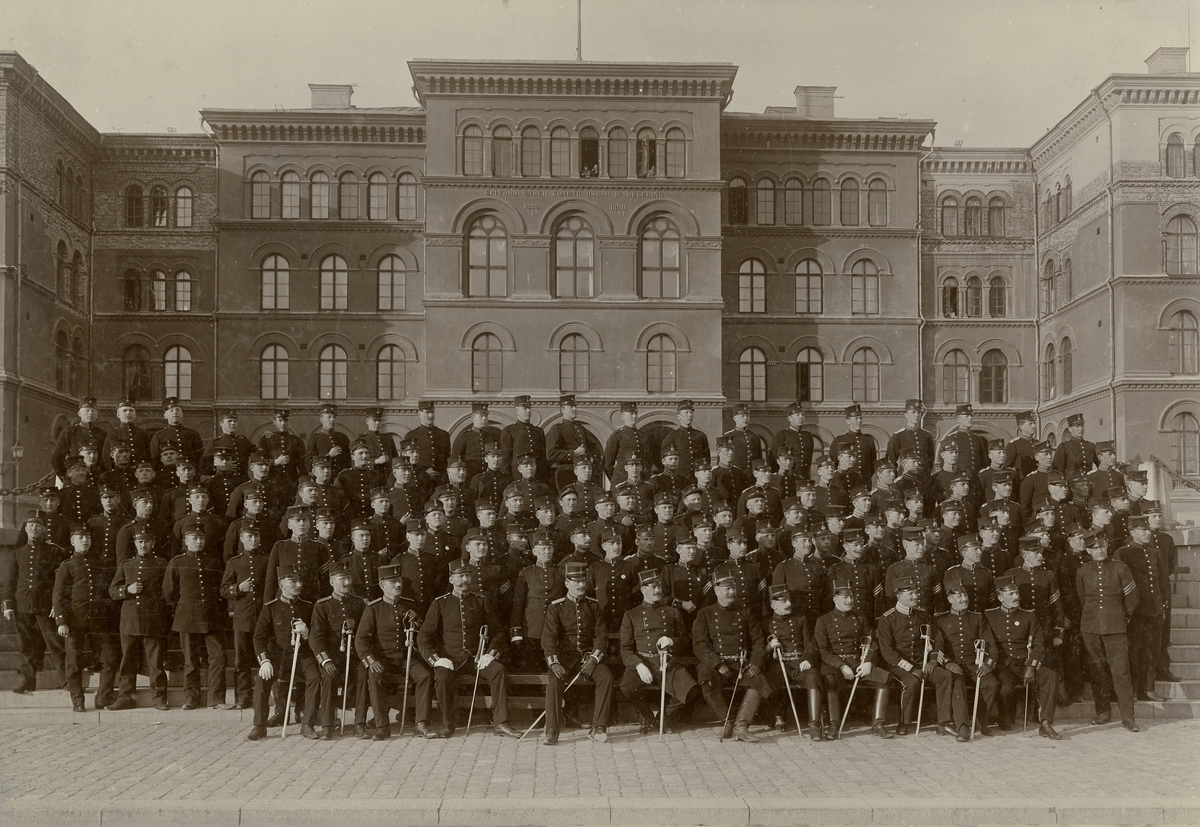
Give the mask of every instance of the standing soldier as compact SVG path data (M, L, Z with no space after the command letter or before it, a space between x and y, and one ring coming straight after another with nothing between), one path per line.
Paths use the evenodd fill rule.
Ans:
M371 601L378 598L381 593L378 588L378 570L389 562L394 555L388 548L374 546L370 521L360 519L354 521L351 526L351 547L347 554L341 556L338 568L345 570L351 578L352 592L364 601ZM335 562L339 557L334 556Z
M1086 535L1085 546L1091 561L1080 566L1076 575L1076 589L1082 605L1080 627L1084 645L1087 650L1096 714L1091 723L1099 725L1109 722L1111 714L1111 695L1108 689L1110 683L1117 696L1123 727L1132 732L1139 732L1134 716L1134 693L1130 675L1127 621L1136 611L1140 599L1133 574L1125 563L1109 558L1107 541L1102 531L1094 529Z
M274 411L273 418L274 431L263 435L258 444L259 452L269 460L271 467L269 478L281 486L284 492L283 502L289 501L295 496L298 479L305 471L305 446L303 441L289 429L290 411L281 408Z
M485 449L489 444L498 446L501 436L499 429L488 424L488 404L483 402L473 402L472 407L472 424L455 438L450 454L454 458L465 462L467 475L466 482L470 481L474 476L483 472L485 468Z
M829 454L836 457L844 450L844 446L850 447L853 460L851 467L863 482L868 481L872 475L876 459L876 443L872 437L862 432L863 418L861 406L854 403L844 409L848 432L834 438L830 446Z
M547 683L545 699L546 721L543 744L548 746L556 744L561 727L560 712L565 681L570 672L576 672L582 680L592 682L595 688L591 730L589 734L593 741L603 742L607 740L606 728L613 696L614 680L611 670L604 662L607 650L608 637L603 615L596 599L587 596L587 567L581 563L567 563L563 571L566 595L552 601L547 608L540 638L541 646L548 665ZM549 541L538 537L535 544Z
M139 664L144 659L157 710L164 711L168 709L165 663L168 622L168 608L163 596L162 585L167 562L152 552L156 537L149 527L142 527L134 533L136 556L124 561L117 569L109 589L110 596L121 604L120 633L122 655L119 668L120 684L118 700L107 708L116 711L136 708L134 697Z
M150 452L152 457L161 455L161 447L165 442L178 446L181 456L189 459L193 463L198 463L204 452L204 443L198 432L191 428L183 425L183 410L179 400L172 396L163 400L163 414L166 425L150 438Z
M662 450L664 454L668 448L675 448L680 456L677 471L685 479L692 479L695 466L700 460L711 461L711 453L707 435L692 426L695 410L694 402L690 399L683 399L677 405L677 418L679 427L669 432L662 440Z
M900 705L900 720L896 731L896 735L907 735L918 705L918 694L923 692L927 681L935 685L937 720L939 734L956 735L952 727L951 687L952 675L938 664L937 657L930 657L932 614L918 607L919 583L917 577L902 577L895 584L896 605L881 616L878 623L877 633L881 656L890 666L890 672L902 685Z
M840 725L838 693L856 678L875 691L872 721L872 734L886 740L895 737L886 729L886 716L888 703L888 672L876 665L880 654L878 640L870 636L873 627L867 623L856 609L852 586L846 581L837 581L832 585L834 609L818 618L813 635L821 661L821 676L826 690L831 726L836 719Z
M916 452L923 468L929 469L933 466L934 452L934 440L932 434L921 427L925 407L921 399L906 399L904 412L905 426L897 431L890 437L886 451L886 459L894 465L898 463L903 452L911 450Z
M779 563L774 569L772 575L772 586L785 586L789 592L791 611L807 619L811 628L826 609L827 596L829 592L829 578L825 567L811 555L815 547L813 533L805 528L792 532L790 539L792 557Z
M1040 624L1034 612L1019 609L1020 597L1017 580L1011 576L1000 576L996 581L1000 606L984 613L998 646L995 671L999 684L999 727L1007 732L1012 727L1015 714L1016 686L1019 680L1027 686L1036 682L1039 719L1039 735L1054 740L1061 740L1061 736L1053 729L1057 698L1057 673L1044 665L1045 645Z
M1088 476L1097 464L1097 452L1094 444L1084 439L1085 420L1082 414L1077 413L1069 416L1067 420L1068 434L1058 446L1053 458L1053 468L1063 473L1068 480L1081 476Z
M234 659L234 709L252 709L253 691L253 668L256 662L253 638L258 616L262 608L266 570L268 558L261 550L261 530L257 525L243 524L239 530L240 553L228 559L221 582L221 595L227 599L232 615Z
M750 417L749 405L739 404L734 407L733 414L734 427L723 434L724 438L733 449L732 466L745 472L752 468L753 462L763 458L762 445L759 437L748 429Z
M110 566L115 566L117 539L120 529L130 521L122 512L121 505L122 492L106 484L100 484L100 493L102 512L90 518L86 524L92 536L94 554Z
M689 625L694 622L696 611L713 601L711 581L703 564L697 560L697 545L693 535L679 536L675 546L678 561L665 567L662 572L668 604L680 610L684 623Z
M988 737L992 736L988 721L988 711L995 699L1000 684L991 672L998 655L997 643L982 613L967 610L970 596L964 583L956 578L947 578L946 589L950 605L950 611L937 615L934 620L934 646L938 659L953 676L951 694L953 716L959 742L970 741L972 721L967 702L968 681L978 681L983 713L979 720L980 733ZM977 654L981 646L984 654L983 664L977 664Z
M543 636L544 620L548 605L565 593L562 568L552 563L554 549L552 541L543 532L538 532L533 545L534 564L523 568L516 576L513 593L513 603L509 621L510 633L510 642L513 646L515 658L514 666L524 666L530 669L535 668L541 659L536 652Z
M686 640L686 630L679 610L665 602L662 578L658 572L647 570L638 575L644 603L625 612L620 626L620 650L625 672L619 686L622 695L634 705L640 720L640 732L647 735L654 726L654 716L642 695L642 690L653 687L657 683L665 682L665 693L673 700L666 708L666 719L659 723L665 731L672 731L670 719L676 710L687 704L697 687L695 680L677 658L690 649ZM665 676L661 667L661 654L667 652Z
M366 667L354 655L354 633L366 606L366 602L350 593L350 572L340 563L331 564L330 577L331 595L320 600L314 606L309 644L321 670L318 724L323 730L307 735L312 739L330 740L333 733L339 683L345 682L345 694L355 693L355 721L354 734L361 734L366 721L366 704L367 688ZM354 668L347 669L348 659ZM383 721L387 721L385 709Z
M1035 452L1036 417L1033 411L1024 411L1016 415L1018 437L1008 443L1005 450L1005 458L1004 465L1014 470L1018 482L1037 467Z
M1019 497L1022 518L1027 519L1032 518L1034 505L1049 497L1049 483L1050 475L1054 472L1052 468L1054 450L1049 443L1044 441L1038 443L1034 446L1035 468L1026 474L1021 481Z
M955 542L962 562L947 569L942 578L944 592L949 595L949 584L953 582L967 594L968 600L967 608L971 611L980 614L993 605L995 598L994 573L982 563L983 546L979 535L972 533L959 536ZM991 530L990 526L985 526L985 530Z
M204 484L209 493L209 507L214 515L223 518L227 515L234 492L247 479L239 468L237 455L234 448L219 446L214 448L211 457L214 473ZM241 460L241 466L245 468L246 462Z
M132 466L142 460L151 458L149 446L149 436L136 424L137 414L134 401L127 397L117 403L116 412L119 424L103 439L102 456L107 459L112 457L112 446L118 443L126 444L131 451L130 462Z
M532 455L535 461L535 480L544 481L548 476L545 432L531 422L532 414L532 401L529 395L520 395L514 399L517 421L507 426L501 431L500 444L502 455L501 466L510 477L518 480L521 476L519 464L526 455Z
M300 598L302 580L289 566L280 566L273 573L277 579L277 598L265 603L258 617L254 634L254 647L259 669L255 679L254 698L254 724L246 740L256 741L266 739L268 728L284 725L285 712L277 702L274 716L268 717L268 706L272 688L280 677L289 682L293 678L291 664L296 661L296 676L301 678L305 687L301 734L309 738L314 732L312 724L316 714L320 688L320 671L305 641L308 637L313 604ZM286 699L287 692L279 694Z
M323 545L308 538L312 520L304 506L290 506L286 515L290 538L276 542L270 552L267 568L264 597L265 601L274 601L278 594L276 584L280 579L276 572L277 568L286 568L289 578L298 578L301 584L301 593L310 604L321 596L321 581L329 561Z
M662 472L653 476L651 482L656 498L661 495L669 497L671 503L677 505L682 498L683 491L691 485L691 481L678 472L678 468L680 457L678 449L672 446L664 444L661 453Z
M456 676L461 672L469 675L474 670L488 683L492 697L493 733L499 736L519 738L521 734L509 726L505 666L496 658L504 644L504 630L492 608L482 596L471 591L472 567L465 561L457 560L448 564L451 592L435 599L421 625L418 637L418 644L421 655L434 668L434 683L442 719L437 737L448 738L453 734L456 692Z
M97 400L90 396L82 399L78 408L79 422L66 427L60 435L51 456L51 462L53 469L60 478L66 480L66 460L71 456L78 455L84 443L92 442L99 446L104 445L106 438L106 432L95 424L98 414Z
M636 426L638 408L636 402L622 402L620 408L623 425L610 436L605 447L603 458L604 470L614 486L623 482L627 475L625 470L626 462L631 455L642 458L648 476L659 461L652 447L650 437Z
M559 490L572 482L575 462L580 458L588 458L595 462L601 462L604 451L599 441L588 428L577 420L577 402L574 394L565 394L560 396L559 402L562 418L548 429L546 437L546 456L553 471L554 487Z
M953 444L957 447L958 468L968 474L972 479L976 478L979 472L989 464L988 453L988 442L985 436L972 430L973 408L971 404L961 404L956 407L956 424L943 439L942 445Z
M417 519L410 519L405 523L407 546L403 552L394 556L390 562L400 567L403 580L403 594L414 602L419 616L424 617L435 597L444 592L445 582L443 574L445 567L443 563L437 556L426 549L430 539L423 523Z
M1148 524L1151 531L1150 545L1155 548L1165 561L1168 576L1174 572L1178 561L1178 554L1175 542L1169 533L1162 530L1163 522L1162 506L1159 502L1152 500L1143 500L1141 511L1148 518ZM1179 682L1180 678L1170 670L1171 660L1169 652L1171 624L1170 624L1172 596L1171 589L1166 588L1165 615L1168 621L1163 624L1155 662L1157 679L1167 682Z
M93 552L91 535L87 526L76 523L71 529L71 541L74 554L58 567L53 590L53 615L60 636L64 639L66 688L70 694L74 711L82 713L85 709L81 659L85 643L90 643L91 649L100 662L99 684L95 699L96 710L115 702L114 685L120 657L116 607L108 592L115 570L114 562Z
M23 681L12 691L21 694L36 690L36 675L43 664L43 658L48 652L57 674L58 687L65 684L64 657L65 651L52 618L53 594L57 569L67 556L64 548L46 541L47 526L42 517L34 512L26 518L24 526L28 539L26 544L5 556L2 573L3 591L0 595L0 607L6 620L16 622L19 645L19 672Z
M786 409L788 427L777 432L770 448L770 457L777 458L783 450L790 451L794 458L794 473L806 480L811 479L811 465L813 457L814 440L812 435L802 430L803 410L801 403L793 401Z
M392 435L379 431L384 417L382 408L376 408L365 414L365 422L367 430L356 438L368 447L368 464L376 470L381 477L387 476L391 461L399 455Z
M370 449L364 441L356 440L350 447L351 467L341 471L336 477L335 484L344 494L346 502L346 509L342 517L346 519L368 518L372 512L371 503L371 491L382 484L385 471L381 472L370 462Z
M1129 568L1137 588L1138 604L1129 619L1128 630L1131 680L1136 699L1162 703L1168 699L1155 692L1155 668L1163 623L1169 623L1169 595L1171 588L1168 561L1156 546L1151 544L1152 533L1147 515L1137 515L1129 519L1129 543L1117 551L1117 559Z
M1116 458L1113 440L1095 443L1098 467L1089 473L1077 475L1087 479L1092 485L1092 490L1096 492L1103 492L1115 487L1126 487L1126 477L1115 467Z
M204 645L207 652L208 707L230 709L225 703L225 679L226 661L224 633L227 610L220 593L223 570L220 555L214 556L205 553L205 533L202 526L194 524L184 528L184 553L173 558L166 566L162 586L164 600L173 610L172 630L179 634L184 661L184 710L193 710L202 705L199 646Z
M311 464L320 459L329 459L334 476L350 466L350 449L348 437L335 429L338 412L336 406L326 403L319 412L320 429L309 436L306 445L306 454Z
M776 670L769 664L763 664L773 692L784 693L775 705L774 728L782 733L789 728L786 716L790 700L786 694L790 692L792 683L807 690L810 740L817 742L838 738L836 725L822 729L822 709L819 670L813 668L819 664L815 640L807 618L792 612L790 594L786 585L770 586L769 596L772 613L767 624L767 644L771 658L778 659L782 669Z
M451 444L448 432L434 425L434 402L422 399L418 404L418 413L419 425L407 433L407 438L414 442L417 452L416 472L424 477L428 484L439 484L445 481L447 464L451 454Z
M222 412L219 421L219 426L222 432L211 441L206 452L204 460L201 464L203 468L207 468L207 461L221 448L228 449L231 453L232 461L229 468L230 472L236 476L244 479L248 474L248 462L250 454L254 451L254 445L244 436L237 433L238 423L238 416L236 411L230 409Z
M771 687L763 673L765 662L765 639L757 605L754 610L747 607L747 601L737 602L737 580L721 568L713 578L717 602L699 610L693 626L693 649L698 662L697 670L703 697L719 719L724 718L722 737L753 743L760 740L748 730L761 700L771 696ZM728 720L724 689L731 686L734 692L739 682L746 690L733 722Z

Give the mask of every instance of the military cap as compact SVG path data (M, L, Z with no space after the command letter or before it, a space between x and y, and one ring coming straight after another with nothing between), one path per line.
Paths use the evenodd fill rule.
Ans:
M711 460L707 457L699 457L693 461L693 470L711 470Z
M734 445L732 438L723 435L716 438L714 442L715 446L719 449L733 449Z
M979 519L977 525L979 531L988 530L998 530L999 524L994 516L989 515L987 517Z
M904 504L903 500L892 499L885 502L883 508L884 512L891 511L902 514L907 510Z
M178 398L174 396L169 396L164 399L162 405L164 412L176 407L180 407L180 402Z
M712 527L715 525L711 517L703 513L692 515L691 522L692 528L705 526Z
M812 481L805 480L798 483L795 488L797 495L807 492L816 492L816 486Z
M615 528L610 526L606 526L600 530L599 540L602 544L608 542L623 542L620 532Z
M672 456L679 458L680 454L678 448L673 445L668 445L661 450L661 457L665 459Z
M652 524L644 523L636 527L636 534L637 538L654 538L655 528Z
M936 519L929 518L918 520L916 526L924 531L938 532L939 528L939 525Z
M384 417L384 412L382 408L377 407L368 411L364 414L364 418L370 420L380 420Z
M875 513L867 514L863 519L865 526L885 526L887 523L885 516L883 514Z
M755 535L772 534L776 531L775 527L770 520L760 519L755 522Z
M747 502L756 499L766 499L766 492L762 489L756 486L750 488L743 492L743 496L745 497Z
M646 569L638 573L639 587L643 587L662 582L661 573L655 569Z
M273 417L282 419L286 421L290 419L290 411L285 408L276 408L273 412Z
M873 470L877 472L884 470L895 470L895 465L889 460L885 458L880 458L874 463Z
M1013 480L1013 474L1011 470L1006 469L999 471L992 475L991 480L991 485L1004 484L1011 484Z
M369 533L371 532L371 525L369 519L357 519L352 522L350 528L351 532L360 531L365 531ZM317 519L323 519L319 514Z
M525 394L514 396L513 403L515 407L532 407L532 401L530 396Z
M261 464L270 464L271 461L268 455L260 451L256 451L249 454L248 462L250 465Z
M1135 470L1129 472L1126 476L1128 481L1144 483L1148 483L1148 473L1145 471L1139 470Z
M556 511L557 507L553 498L549 496L542 496L534 499L533 506L535 511L547 510Z
M1084 537L1088 530L1078 523L1071 523L1063 528L1063 533L1069 537Z
M1054 453L1054 447L1047 441L1040 441L1034 447L1035 454L1040 453Z
M794 497L790 497L783 500L781 504L784 513L795 510L800 510L802 507L798 498Z
M1066 423L1068 427L1085 424L1084 416L1078 412L1070 415L1067 419Z
M1015 576L1011 575L1002 575L995 578L995 584L997 592L1004 591L1015 591L1019 589Z
M786 414L789 416L796 414L803 414L803 407L801 403L797 401L789 404L786 409Z
M587 564L576 562L567 562L564 567L564 580L582 581L586 580L587 574ZM548 538L545 542L553 544Z
M1016 414L1015 416L1017 423L1028 422L1032 422L1036 420L1035 412L1031 410L1026 410Z
M695 407L693 400L689 399L682 399L677 404L677 411L694 411Z
M853 528L843 531L841 539L843 544L850 543L865 543L867 539L862 529Z
M973 408L971 404L968 403L964 404L960 404L956 406L956 415L969 415L973 414Z
M828 539L834 537L833 532L826 526L822 525L812 531L812 537L814 542Z
M965 514L966 510L963 503L953 500L947 500L939 505L939 511L943 514L957 512L961 514Z
M843 454L853 454L855 451L855 447L849 443L845 443L840 445L837 452L839 456Z
M67 470L76 467L82 467L86 465L81 455L75 454L66 458L65 463Z
M841 579L834 579L831 584L833 593L847 595L853 595L853 586L849 580Z
M288 565L278 565L276 571L276 578L281 581L286 579L295 580L300 580L300 577L295 568L295 567Z
M88 526L84 523L73 523L69 529L69 535L73 536L78 535L83 535L90 536L90 531Z
M1107 538L1101 529L1089 529L1084 536L1085 547L1090 549L1103 547L1107 546Z
M745 524L740 522L727 529L725 536L726 544L735 542L741 544L748 544L749 540L746 534L746 529Z
M998 450L1005 450L1007 443L1003 438L989 440L988 445L989 451Z
M149 459L142 459L135 463L134 466L135 471L145 468L149 468L151 470L157 470L153 461Z
M615 500L609 492L601 492L596 495L594 501L597 505L605 503L614 504Z
M584 453L575 456L573 463L575 467L586 466L590 467L593 466L593 460L588 454Z
M409 519L404 522L406 533L413 534L422 534L426 533L424 523L418 519Z
M463 542L465 543L478 540L478 541L486 543L488 542L488 534L484 529L477 527L473 527L466 532L463 538Z
M239 527L239 535L261 536L261 529L257 524L249 522L243 522Z
M750 406L745 403L739 403L734 406L732 413L735 415L748 414L750 413Z
M856 403L845 407L844 410L844 416L848 418L850 417L863 415L861 405Z
M642 457L636 453L631 453L624 461L624 466L636 465L640 465L644 464Z
M375 487L370 489L369 495L371 500L382 499L390 499L390 489L383 487Z
M568 527L568 535L573 536L581 534L586 536L588 533L588 527L587 522L581 519L578 519L571 522Z
M911 398L905 400L905 411L922 411L925 407L921 399Z
M736 579L731 572L720 566L712 575L712 582L714 586L732 586L736 585Z
M489 409L488 404L489 403L477 401L472 403L471 408L473 414L482 413L487 414Z
M797 538L807 538L810 540L814 540L814 534L809 528L801 528L793 531L790 536L790 541L794 543ZM828 528L824 530L828 533Z
M332 469L333 464L331 458L325 456L314 458L311 464L311 468L314 469L321 468Z
M923 499L922 492L917 488L913 487L911 488L907 488L903 490L902 495L905 501L915 499Z
M317 484L311 476L305 475L298 478L297 483L297 489L312 488L318 488Z
M663 491L656 494L654 498L654 506L663 505L674 505L674 499L669 492Z
M1149 529L1148 515L1144 514L1129 516L1127 526L1131 529L1137 528L1144 529Z
M483 510L496 510L496 507L491 500L480 498L474 501L474 508L476 512Z
M228 460L233 458L234 452L232 448L223 446L214 449L212 453L214 458L219 458Z
M638 406L636 402L628 401L620 403L620 411L623 413L637 413L638 409Z
M848 507L837 503L827 503L822 509L822 514L827 518L831 517L844 518L848 515Z
M434 402L430 400L419 400L417 407L418 411L427 411L432 412L435 406Z
M850 496L851 500L862 498L870 499L871 495L871 491L865 486L858 486L850 492Z
M308 520L310 517L309 508L305 506L295 505L287 507L285 514L288 520L299 519Z
M521 454L517 459L518 465L536 465L537 459L535 454L527 452L528 453Z
M961 550L970 546L980 546L981 542L979 536L974 533L968 533L958 537L956 543L959 550Z
M394 564L379 565L377 577L379 582L391 580L397 580L402 582L403 579L402 566Z
M1110 501L1117 499L1128 499L1128 493L1125 488L1117 486L1108 489L1106 493Z
M347 565L339 561L335 561L330 564L329 571L329 576L344 576L348 577L352 576L350 570Z
M470 574L472 570L470 565L465 561L461 559L456 559L448 562L448 574L452 576L458 574Z
M136 502L140 500L154 502L156 498L155 493L151 489L140 488L130 492L131 502ZM249 499L249 495L245 498Z
M336 416L338 412L336 405L327 403L321 406L318 413L322 415L329 414Z
M694 485L690 485L685 487L681 495L681 499L684 500L693 495L702 495L703 493L700 488Z
M829 467L836 467L836 462L832 456L824 455L818 458L817 463L818 467L828 466Z
M498 456L502 454L502 451L498 443L490 442L483 446L483 453L485 456L490 455L494 455Z
M1156 500L1143 499L1141 503L1141 513L1148 516L1154 514L1162 515L1164 513L1161 503Z
M1052 471L1047 474L1047 485L1066 485L1067 481L1066 477L1063 473L1056 471Z
M899 459L915 459L919 460L921 457L920 452L915 449L909 448L901 451L899 455Z
M438 500L451 498L456 500L460 497L457 490L454 485L446 484L436 487L431 496Z
M1095 442L1095 449L1098 454L1107 452L1110 453L1115 453L1114 441L1110 440Z
M1039 535L1024 535L1019 540L1019 551L1023 552L1028 551L1042 551L1041 538Z
M902 541L919 541L923 540L924 530L918 526L907 526L902 529Z
M424 509L424 514L439 513L446 514L445 509L441 502L437 500L431 500L426 502Z
M101 483L98 489L98 492L101 497L113 496L111 497L119 497L122 493L118 488L111 484L107 483Z
M770 471L771 467L768 461L764 459L756 459L751 462L751 471L758 471L763 470Z
M955 442L948 440L942 444L940 448L940 453L958 453L958 447Z
M558 402L559 406L576 406L577 402L576 395L572 393L567 393L563 394L560 394Z
M209 495L209 489L203 485L195 484L189 487L187 491L188 496L195 494L200 494Z
M898 594L905 591L913 591L918 590L920 586L920 581L916 576L898 577L895 583L895 593Z
M123 408L131 408L136 410L137 403L131 397L127 396L121 398L116 405L116 409L119 410Z
M944 589L947 594L963 593L967 593L968 590L961 576L956 573L951 573L946 575L944 582Z
M132 447L128 441L118 439L114 440L110 449L110 454L114 454L119 451L131 451Z
M224 409L219 416L219 421L230 420L238 420L238 412L232 409Z
M349 447L351 452L352 453L358 450L365 450L369 452L370 448L366 441L360 438L356 438L353 442L351 442Z
M778 600L786 600L790 599L790 592L786 584L780 584L770 585L768 589L769 595L769 599L773 601Z
M1090 506L1092 510L1101 509L1108 510L1112 510L1112 506L1108 497L1095 497L1090 500Z

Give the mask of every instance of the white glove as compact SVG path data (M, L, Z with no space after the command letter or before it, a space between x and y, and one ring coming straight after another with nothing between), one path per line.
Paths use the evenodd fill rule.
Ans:
M644 664L638 664L636 668L639 677L643 683L648 685L653 682L653 676L649 667Z
M519 635L515 635L510 638L510 642L515 643L520 642L524 640L523 636Z
M433 665L436 669L438 667L453 670L454 666L453 662L450 659L442 657L444 658L439 658L434 661Z
M478 660L478 668L481 670L485 669L495 661L495 657L490 654L483 654Z
M656 644L659 649L665 649L673 646L674 642L672 638L665 636L661 636L656 643Z
M860 678L868 676L871 672L873 668L872 664L868 662L862 662L857 668L855 672L855 676Z
M260 666L259 675L262 680L271 680L274 676L273 664L269 661L264 661Z
M812 668L812 664L807 660L803 660L799 665L799 670L802 672L810 670Z

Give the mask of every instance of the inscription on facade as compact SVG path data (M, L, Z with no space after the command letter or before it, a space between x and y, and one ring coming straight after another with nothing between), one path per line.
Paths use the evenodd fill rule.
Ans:
M542 197L565 198L614 198L637 199L657 199L663 197L663 191L648 189L634 189L630 190L620 189L562 188L534 189L521 189L487 188L486 195L496 197Z

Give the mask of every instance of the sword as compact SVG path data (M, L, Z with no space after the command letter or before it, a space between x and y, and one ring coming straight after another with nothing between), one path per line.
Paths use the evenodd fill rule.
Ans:
M1029 694L1030 684L1026 681L1025 685L1023 723L1023 729L1022 731L1023 737L1026 733L1028 718ZM1032 642L1032 631L1027 638L1027 657L1025 663L1027 669L1031 658Z
M467 726L463 737L469 736L480 673L480 661L483 655L486 642L488 628L485 623L480 629L479 647L475 661L476 668L470 709L469 710Z
M975 654L976 676L976 682L969 740L973 741L977 717L980 695L981 675L979 670L981 669L985 659L985 643L981 638L974 641Z
M931 646L930 634L932 633L928 624L921 625L921 638L924 642L923 647L923 652L921 676L921 680L919 690L919 699L918 712L914 737L919 736L923 707L925 683L925 668L927 664Z
M567 685L563 688L560 699L560 707L565 701L565 692L570 689L582 675L581 669L575 674ZM517 741L519 742L527 736L547 714L547 710L543 709L541 713L530 726L524 732Z
M339 721L340 734L344 734L344 724L348 691L348 682L352 652L351 640L353 635L354 623L352 619L346 618L342 624L342 629L340 650L346 654L345 674L343 686L341 714Z
M400 733L402 736L405 724L407 705L409 674L413 649L416 626L414 621L410 620L405 625L406 649L406 662L405 673L403 681L403 687L400 725Z
M660 649L659 655L660 659L660 705L659 738L660 742L664 739L665 723L666 672L668 657L668 653L666 649Z
M297 665L301 635L299 630L293 627L291 638L293 653L290 676L285 704L283 723L281 734L281 740L287 737L286 736L291 708L291 701L294 684L294 679Z
M719 742L723 744L724 733L725 729L728 725L732 710L736 697L736 692L742 676L745 651L741 650L738 656L739 668L735 680L735 684L731 693L731 698L728 710L722 725L721 731L719 735Z
M800 733L802 728L792 694L789 676L788 676L785 663L783 657L782 645L777 651L777 653L783 675L785 685L785 689L797 728L797 732Z
M847 718L860 677L856 674L838 730L838 736L840 739ZM866 656L870 649L871 641L871 637L869 635L862 637L861 648L860 665L866 662Z

